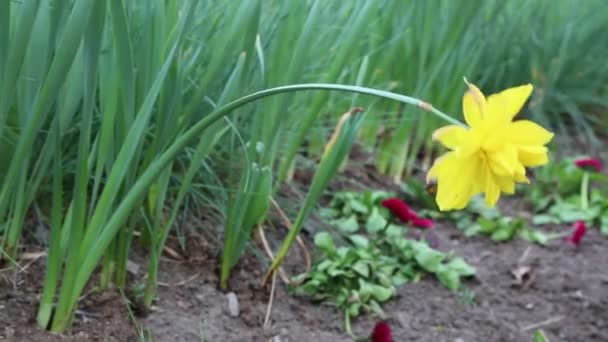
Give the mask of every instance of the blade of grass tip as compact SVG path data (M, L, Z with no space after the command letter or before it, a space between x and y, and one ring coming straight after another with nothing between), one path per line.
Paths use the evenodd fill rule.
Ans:
M84 254L72 296L70 306L74 307L80 294L87 282L104 252L117 233L130 215L135 206L139 203L149 187L172 160L196 137L200 137L200 133L231 112L247 104L266 97L287 92L310 90L329 90L351 92L358 92L369 95L377 96L409 104L420 106L451 123L459 125L464 124L437 110L429 104L414 98L375 89L353 86L330 84L299 84L272 88L256 92L233 101L218 109L206 116L181 135L177 137L167 150L151 163L140 176L120 203L96 236L95 245L88 249L88 253Z

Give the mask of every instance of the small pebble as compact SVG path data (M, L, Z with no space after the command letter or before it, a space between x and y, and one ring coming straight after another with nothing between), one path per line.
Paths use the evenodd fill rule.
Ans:
M398 320L402 328L407 329L409 328L408 319L407 314L403 313L404 312L399 312L397 315Z
M140 266L136 263L130 260L127 260L127 262L126 267L128 272L134 275L138 275L140 270Z
M453 341L456 342L465 342L463 338L457 338Z
M228 312L231 317L238 317L240 312L239 310L239 306L238 299L235 293L231 292L226 295L228 302Z
M534 304L532 303L527 303L525 307L530 310L534 308Z
M179 300L177 301L177 305L180 309L185 310L189 308L190 306L189 304L183 301Z

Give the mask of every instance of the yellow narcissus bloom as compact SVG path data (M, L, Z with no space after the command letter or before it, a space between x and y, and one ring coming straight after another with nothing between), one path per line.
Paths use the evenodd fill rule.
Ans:
M484 192L486 205L494 206L502 192L509 194L514 193L516 182L528 183L525 167L539 166L548 163L548 149L544 146L552 139L553 134L535 123L527 120L512 121L531 94L533 89L531 84L510 88L486 98L475 85L467 83L468 89L463 98L463 110L465 120L469 127L453 125L443 127L434 132L433 139L438 141L450 150L435 161L427 175L427 181L437 180L436 201L441 211L465 208L473 196Z

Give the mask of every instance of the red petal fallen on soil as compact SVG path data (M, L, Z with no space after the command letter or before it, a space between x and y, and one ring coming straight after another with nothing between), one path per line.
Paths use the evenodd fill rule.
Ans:
M581 158L583 159L578 159L575 161L575 165L581 168L588 170L592 170L599 173L603 171L603 165L602 161L596 158Z
M433 221L430 219L418 218L418 217L412 220L412 224L414 227L426 229L427 228L429 228L433 226Z
M380 322L375 325L371 338L371 342L393 342L391 330L390 326L385 322Z
M574 225L574 230L572 234L572 235L567 238L567 241L574 244L574 245L579 246L581 242L583 237L586 233L587 228L584 222L585 221L577 221Z
M389 198L382 201L382 206L390 210L392 214L399 218L401 221L405 223L417 218L418 218L416 213L410 209L408 205L400 199L396 198Z

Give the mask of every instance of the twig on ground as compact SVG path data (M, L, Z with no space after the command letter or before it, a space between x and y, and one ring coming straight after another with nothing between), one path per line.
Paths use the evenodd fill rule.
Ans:
M170 284L168 283L158 282L156 283L160 286L167 287L171 287L182 286L192 281L198 277L201 273L202 272L197 272L197 273L186 279L175 283Z
M528 325L521 328L521 331L527 331L535 329L561 321L565 317L561 316L555 316L544 321Z
M262 225L258 225L258 234L262 243L264 249L267 255L270 259L274 261L274 254L273 254L271 249L265 236L264 230ZM286 284L290 284L291 282L288 276L282 267L279 267L278 271L281 278Z
M270 295L266 313L263 325L263 328L266 329L270 327L270 317L272 309L273 302L274 300L274 296L276 288L276 271L273 275L271 284Z
M300 235L296 235L296 241L300 246L304 255L306 268L306 272L310 271L311 265L311 259L310 254ZM271 202L281 217L284 222L284 225L290 230L292 226L292 223L284 212L280 207L273 197L270 197Z
M528 246L525 250L522 255L519 259L518 261L518 265L521 265L523 263L530 253L531 249L531 246Z

